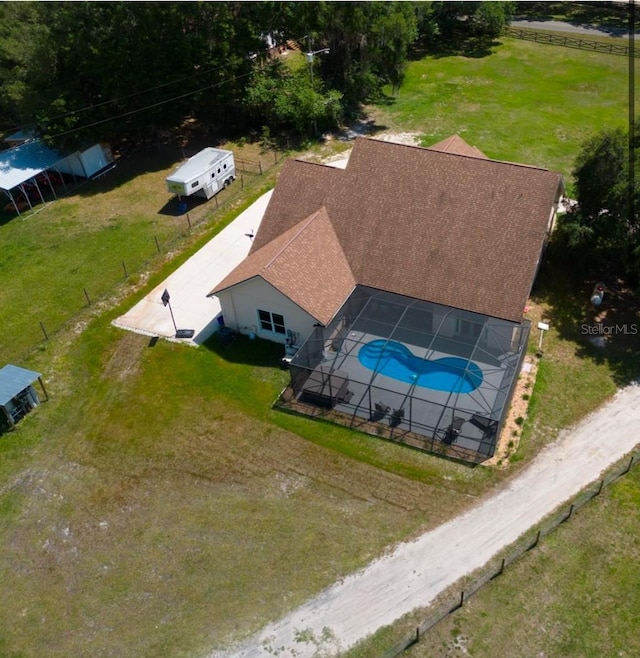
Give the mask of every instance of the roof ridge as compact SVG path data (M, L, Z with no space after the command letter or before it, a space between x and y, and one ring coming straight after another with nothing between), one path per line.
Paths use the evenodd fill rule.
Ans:
M324 206L316 211L305 220L300 223L305 222L283 246L278 251L265 265L262 269L269 269L272 265L295 240L300 237L315 219L319 217ZM300 227L300 224L296 225Z
M293 162L296 162L301 163L306 165L310 165L331 169L336 169L336 168L327 163L317 162L305 160L300 158L301 157L297 157L293 159Z
M406 148L429 151L446 155L470 159L477 161L491 162L495 163L511 165L513 166L542 171L550 172L551 170L547 168L531 165L486 157L486 158L446 151L439 150L412 144L402 144L398 142L393 142L374 138L364 137L357 137L355 141L374 141L378 143L391 145ZM450 136L451 137L457 135L457 133Z

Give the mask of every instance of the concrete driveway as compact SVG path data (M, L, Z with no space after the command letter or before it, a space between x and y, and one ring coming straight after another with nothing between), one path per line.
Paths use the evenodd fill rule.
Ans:
M249 236L256 234L272 194L270 190L243 212L230 224L125 314L116 319L113 324L118 327L143 334L173 339L176 332L169 307L165 307L161 299L165 289L169 292L171 309L178 329L189 329L194 331L193 338L179 341L198 345L205 341L218 327L217 318L222 310L218 298L208 298L207 294L248 255L252 242Z

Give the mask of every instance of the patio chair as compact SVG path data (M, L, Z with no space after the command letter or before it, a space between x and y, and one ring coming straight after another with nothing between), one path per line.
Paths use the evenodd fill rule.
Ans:
M394 409L391 414L389 423L391 427L397 427L401 423L404 416L404 411L403 407L398 409Z
M455 416L451 424L445 431L445 435L443 441L447 445L451 445L457 439L461 432L462 425L463 425L466 419Z
M374 405L374 410L370 417L370 421L375 422L382 420L390 411L390 407L380 402L376 402Z

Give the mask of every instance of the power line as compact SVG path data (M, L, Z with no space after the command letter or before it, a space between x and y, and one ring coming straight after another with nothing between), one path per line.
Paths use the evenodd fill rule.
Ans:
M221 70L225 67L219 66L204 71L169 82L160 84L150 88L127 95L104 101L75 110L71 110L67 112L48 118L49 121L52 121L70 116L75 115L94 109L125 100L154 91L158 89L190 80L199 76ZM37 125L38 122L33 122L12 128L12 131L22 130L29 127Z
M73 110L48 118L49 121L53 121L70 116L76 115L90 110L148 93L162 88L190 80L197 77L224 69L225 65L221 65L169 82L163 83L147 89L94 104L75 110ZM196 91L148 106L119 116L96 122L85 127L89 127L101 124L116 118L154 107L158 105L185 97L216 86L219 83ZM38 125L37 121L10 129L16 131ZM54 136L69 134L76 131L76 129L72 129ZM265 55L272 47L267 47L260 52ZM290 39L290 41L298 42L301 39ZM238 78L233 78L228 81L232 81Z
M122 118L160 106L170 102L176 101L231 82L235 81L253 74L253 71L224 80L202 88L140 108L123 113L115 116L100 120L84 126L78 127L49 136L50 140L66 135L93 127L104 123Z

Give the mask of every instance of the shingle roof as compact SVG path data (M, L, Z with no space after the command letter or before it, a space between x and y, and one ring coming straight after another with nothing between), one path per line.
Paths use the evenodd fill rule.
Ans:
M455 134L429 147L429 149L473 157L488 159L484 153L475 147L470 145L462 139L459 135Z
M336 312L336 301L342 302L351 293L356 283L344 253L325 209L321 208L264 246L253 252L219 284L210 294L215 294L220 291L257 276L261 277L323 324L327 324Z
M325 201L343 178L344 171L333 167L296 160L288 160L284 165L262 221L260 229L253 241L251 253L265 245L286 230L297 224L323 206Z
M355 283L513 321L519 322L534 279L553 206L561 190L562 176L543 169L364 138L358 138L345 170L294 161L284 167L248 259L212 292L257 275L257 261L248 263L264 246L277 252L284 235L323 205L327 213L315 228L292 248L281 252L276 286L286 295L297 294L298 303L315 317L316 295L324 309L332 306L334 314L347 296L341 294L348 285L333 286L334 273L332 266L338 246L346 261L334 267L348 267ZM299 277L306 277L310 259L314 262L312 282L304 287L304 293L296 293ZM329 220L337 242L326 240L328 229L324 222Z

